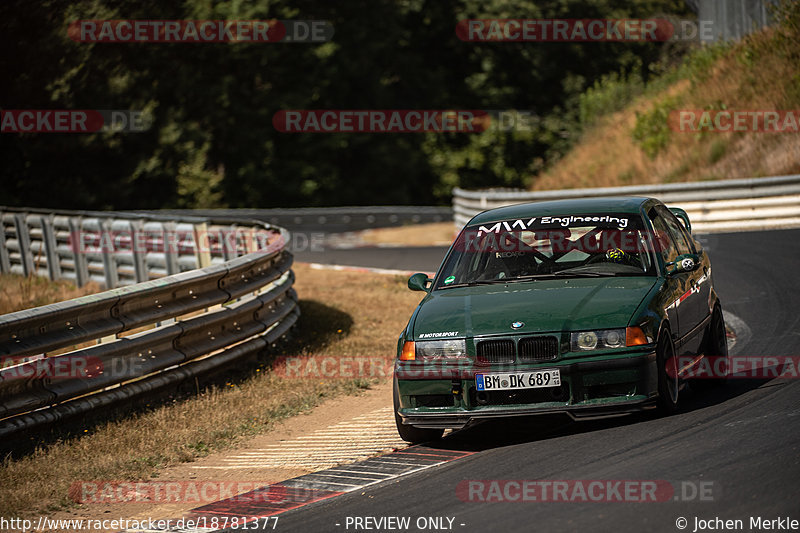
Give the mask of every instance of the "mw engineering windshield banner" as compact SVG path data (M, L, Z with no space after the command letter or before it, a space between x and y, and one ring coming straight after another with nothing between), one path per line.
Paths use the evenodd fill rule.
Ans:
M594 214L577 215L571 214L512 219L473 225L464 229L456 242L455 251L462 252L531 252L535 250L557 253L565 253L576 250L591 254L617 249L632 253L660 249L664 236L654 235L644 229L641 219L638 215Z

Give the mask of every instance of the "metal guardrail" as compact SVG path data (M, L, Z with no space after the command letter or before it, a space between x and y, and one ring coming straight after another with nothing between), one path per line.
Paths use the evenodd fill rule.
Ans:
M453 221L452 210L448 207L426 206L352 206L348 207L284 208L276 209L250 209L246 208L226 209L176 210L144 211L145 214L155 213L200 216L215 218L259 220L286 228L293 232L309 232L342 233L367 229L399 226L408 224L431 223Z
M550 190L546 191L529 191L506 189L495 189L480 191L469 191L457 188L453 192L453 206L455 225L460 229L476 214L485 210L517 203L590 197L641 196L655 197L666 203L680 207L687 211L692 222L693 231L698 233L758 230L800 226L800 175L775 177L653 185L638 185L607 188Z
M49 213L0 209L2 221L2 271L84 281L95 279L115 288L101 293L0 316L0 439L38 425L48 424L179 383L262 350L286 334L299 317L291 254L284 249L289 236L284 230L264 224L228 225L212 220L186 217L172 220L136 217L121 213ZM178 246L173 231L187 239Z
M281 228L250 219L233 219L184 216L165 216L119 212L72 211L55 213L45 210L0 207L0 272L44 276L53 279L68 279L80 286L93 280L108 288L129 285L224 262L255 250Z
M712 1L694 0L690 4L698 14L698 20L710 22L711 36L701 32L701 40L708 42L723 40L739 39L768 25L773 22L768 5L775 4L775 0L716 0Z

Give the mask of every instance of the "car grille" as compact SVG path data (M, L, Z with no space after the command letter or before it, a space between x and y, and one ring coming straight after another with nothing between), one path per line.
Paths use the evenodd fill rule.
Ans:
M478 362L491 364L506 363L513 363L515 358L515 348L513 339L505 340L492 340L482 341L477 343L477 358Z
M558 358L558 340L552 336L543 336L539 337L530 337L521 339L518 346L520 362L532 362L552 360Z
M477 362L485 364L495 364L512 363L516 360L523 363L555 360L558 356L559 350L557 337L551 336L538 336L536 337L527 337L520 340L517 347L512 339L500 339L479 341L476 346L477 354Z

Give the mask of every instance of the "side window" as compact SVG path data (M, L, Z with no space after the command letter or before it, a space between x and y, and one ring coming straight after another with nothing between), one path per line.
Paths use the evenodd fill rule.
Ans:
M675 219L680 232L688 243L690 251L689 253L698 253L698 250L702 251L701 248L698 248L696 241L693 239L681 220L676 217L672 212L667 209L664 210L671 216L667 218Z
M687 254L694 253L685 233L685 229L680 221L667 209L662 206L656 206L656 210L660 217L662 217L669 229L671 235L676 244L679 254Z
M656 235L655 243L657 247L657 251L661 254L665 262L671 262L675 260L679 254L674 238L663 217L654 208L649 211L648 215L653 225Z

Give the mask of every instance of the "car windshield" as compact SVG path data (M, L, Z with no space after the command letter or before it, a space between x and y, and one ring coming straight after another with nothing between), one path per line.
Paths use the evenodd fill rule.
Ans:
M628 214L591 214L537 217L500 221L469 226L461 232L436 279L435 288L447 288L475 284L502 283L549 278L655 275L652 240L638 215Z

